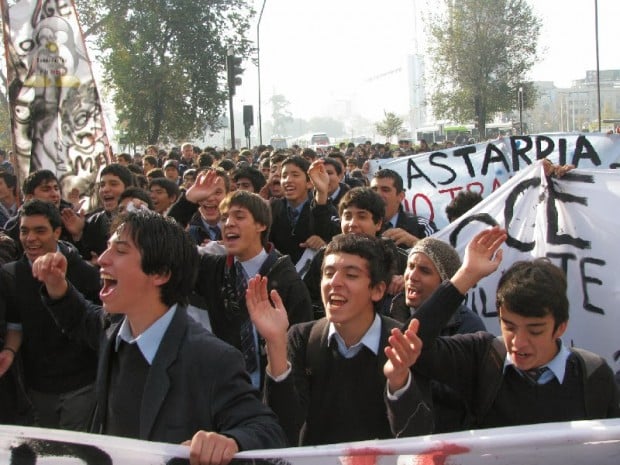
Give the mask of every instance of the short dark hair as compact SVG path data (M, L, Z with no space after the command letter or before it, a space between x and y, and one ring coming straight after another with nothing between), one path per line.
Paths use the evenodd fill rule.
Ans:
M316 151L310 148L304 148L301 153L301 156L305 158L306 157L307 157L313 160L316 160L317 156L318 156Z
M165 189L169 197L173 196L178 199L180 191L179 186L174 182L166 178L154 178L149 182L148 187L149 191L153 186L157 186Z
M339 216L342 217L345 209L351 206L368 211L372 214L373 222L376 224L380 223L385 218L385 203L381 196L369 187L356 187L346 192L340 201L338 206Z
M311 180L310 179L308 172L311 163L301 156L297 155L286 157L282 163L282 168L288 164L292 164L296 166L303 171L306 175L307 180Z
M113 163L106 166L101 170L100 174L99 179L105 175L110 174L116 176L120 179L123 184L125 188L129 187L133 185L133 176L131 172L128 168L117 163Z
M7 187L13 191L13 195L17 195L17 189L16 191L17 183L17 177L13 174L9 172L2 169L0 169L0 178L4 179L4 181Z
M367 260L371 283L371 287L383 282L389 285L397 267L397 258L395 252L395 248L391 242L364 234L353 233L351 234L340 234L334 237L328 244L325 250L324 257L337 253L345 253L359 256Z
M22 193L25 195L33 195L36 188L45 182L54 181L58 182L58 178L51 170L43 169L41 170L37 170L29 174L24 181L22 185Z
M160 287L161 299L164 304L171 306L176 303L186 304L193 289L196 279L199 259L196 247L191 238L175 220L149 210L140 210L119 215L113 223L112 230L119 234L125 230L141 253L141 267L143 272L148 275L158 274L169 275L169 280Z
M130 154L126 153L121 153L117 155L116 154L116 158L125 160L127 163L131 163L132 162L132 158Z
M25 202L20 209L19 212L20 224L22 218L30 216L39 215L45 216L48 219L53 230L55 230L62 227L62 220L59 209L52 203L37 199L32 199Z
M138 199L146 203L149 209L149 210L153 210L153 204L148 192L142 188L135 186L130 186L124 190L121 194L119 198L119 205L122 200L127 198Z
M482 197L480 193L469 191L460 191L445 208L445 212L450 222L451 222L463 215L482 200Z
M246 178L253 184L254 192L258 193L262 189L266 183L265 177L263 175L259 170L253 167L249 166L245 166L237 169L233 174L233 180L237 183L239 179Z
M499 312L501 307L525 317L544 317L550 313L553 317L556 329L561 324L569 320L569 302L566 294L567 286L567 281L563 271L546 258L538 258L530 261L520 261L516 262L502 274L499 281L496 296L496 308Z
M339 176L342 174L343 170L342 166L339 161L331 157L327 157L323 159L324 163L324 164L328 165L333 166L336 171L337 175Z
M395 171L390 169L381 169L374 174L374 178L379 179L393 179L393 184L396 190L396 193L400 193L404 191L404 185L402 177Z
M144 165L144 162L147 162L155 167L158 167L158 160L155 156L151 155L146 155L148 156L144 156L142 160Z
M158 168L153 168L146 173L146 177L150 179L163 178L165 178L165 174L162 168L156 167Z
M197 163L199 168L207 167L211 167L213 164L214 160L212 155L206 152L202 152L198 157L198 161Z
M247 208L256 222L265 226L265 231L261 232L261 242L263 247L267 247L268 243L269 234L272 222L272 217L271 208L267 201L255 193L241 190L238 190L227 195L222 201L219 206L220 213L228 211L232 205Z

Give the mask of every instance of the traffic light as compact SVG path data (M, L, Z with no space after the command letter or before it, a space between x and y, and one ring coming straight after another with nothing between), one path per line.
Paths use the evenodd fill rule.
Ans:
M240 75L245 71L241 67L242 58L235 56L232 54L228 54L226 63L227 71L228 85L230 96L236 95L235 94L236 85L237 86L241 85L242 80Z

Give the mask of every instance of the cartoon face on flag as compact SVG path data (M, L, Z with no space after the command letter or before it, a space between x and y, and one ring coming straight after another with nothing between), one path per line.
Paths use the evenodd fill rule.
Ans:
M62 180L64 185L73 178L94 178L99 163L107 161L106 155L109 146L100 102L91 67L73 3L69 1L33 0L20 0L8 6L8 1L2 1L5 46L7 51L7 71L14 143L21 179L37 169L49 169Z

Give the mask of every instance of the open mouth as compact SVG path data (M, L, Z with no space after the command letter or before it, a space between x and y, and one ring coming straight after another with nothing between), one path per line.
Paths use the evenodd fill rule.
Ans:
M111 276L107 274L101 274L102 286L99 295L102 301L106 298L110 296L115 290L117 286L118 282Z
M348 300L342 296L338 295L330 295L328 299L328 304L332 309L341 307L345 304L346 304Z

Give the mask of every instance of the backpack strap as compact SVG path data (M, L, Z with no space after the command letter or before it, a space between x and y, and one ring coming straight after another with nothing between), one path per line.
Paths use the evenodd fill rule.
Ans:
M504 363L506 356L506 348L502 337L500 336L493 339L483 359L481 369L479 370L478 393L476 397L478 408L476 414L478 424L484 418L489 411L496 397L502 383L503 375L502 377Z
M594 375L598 369L605 365L604 359L596 354L581 348L571 347L570 350L576 357L581 369L584 394L584 401L587 418L598 418L606 412L609 401L609 396L604 393L608 390L608 382L601 376Z

